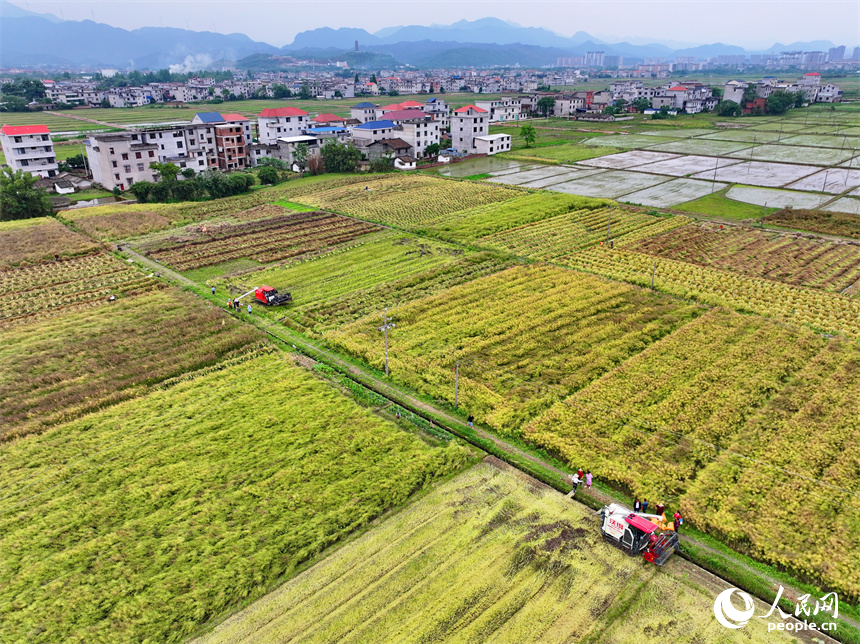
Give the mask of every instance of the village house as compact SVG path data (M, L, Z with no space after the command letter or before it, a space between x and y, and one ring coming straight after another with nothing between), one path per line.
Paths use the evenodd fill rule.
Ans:
M32 125L18 126L4 125L0 130L0 141L6 162L12 169L27 172L36 177L46 178L56 176L58 169L58 165L48 127L44 125Z
M452 145L456 150L468 152L475 152L475 137L488 135L489 113L485 110L472 105L467 105L454 111L451 117L451 129Z
M293 107L284 107L280 108L270 108L262 110L258 117L258 139L261 144L274 144L279 138L284 137L301 135L304 129L308 128L309 120L309 115L306 111Z

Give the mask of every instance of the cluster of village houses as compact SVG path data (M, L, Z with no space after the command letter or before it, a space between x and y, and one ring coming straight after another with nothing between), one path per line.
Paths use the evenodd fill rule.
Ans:
M533 115L541 98L548 96L554 99L550 115L577 118L617 118L600 113L609 105L626 104L631 111L635 100L648 99L654 111L664 107L693 114L712 109L719 101L709 86L693 81L654 87L645 87L641 81L630 80L611 83L608 91L545 92L480 101L451 111L443 96L432 96L421 102L411 100L385 105L364 101L351 106L349 118L323 112L314 116L297 107L264 108L253 122L241 113L200 112L188 123L147 127L119 132L91 134L85 143L86 159L93 180L108 189L126 190L137 181L157 181L157 175L149 165L154 162L170 162L197 173L210 169L232 171L256 166L266 159L276 159L299 171L301 161L315 155L329 141L355 145L367 161L388 157L396 169L414 169L418 160L428 156L428 148L436 154L443 139L450 139L450 146L441 151L441 162L460 155L491 155L510 150L512 136L501 133L489 134L490 123L517 122L520 118ZM58 176L58 167L49 131L45 125L0 127L0 141L9 166L48 179ZM755 84L757 100L765 100L772 91L804 92L806 102L833 102L842 99L839 87L820 83L821 76L813 71L792 84L768 77ZM742 103L744 92L752 83L732 80L725 85L723 99ZM54 182L55 191L72 191L64 182Z

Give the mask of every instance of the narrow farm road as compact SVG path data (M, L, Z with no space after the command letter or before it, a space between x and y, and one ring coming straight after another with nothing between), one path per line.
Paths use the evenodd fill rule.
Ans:
M190 286L196 286L196 283L182 275L130 249L126 247L120 251L144 266L150 268L154 271L161 274L166 279Z
M46 114L62 117L74 120L78 120L92 123L105 126L109 128L132 129L134 128L132 126L110 123L80 116L51 111L45 111Z

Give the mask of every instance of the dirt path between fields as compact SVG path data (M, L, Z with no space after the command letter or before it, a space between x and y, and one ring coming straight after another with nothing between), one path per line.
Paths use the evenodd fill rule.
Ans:
M88 122L110 128L129 129L134 129L130 126L129 126L105 122L81 116L46 110L45 113L61 117Z

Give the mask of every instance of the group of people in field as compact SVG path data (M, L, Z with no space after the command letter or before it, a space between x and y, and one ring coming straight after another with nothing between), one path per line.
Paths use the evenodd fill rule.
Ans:
M571 482L572 488L571 492L566 495L570 498L574 497L580 484L585 483L586 489L591 489L593 484L593 475L590 470L584 471L580 467L577 472L569 476ZM638 497L634 499L633 509L634 513L647 515L650 503L644 497L641 501ZM666 516L666 507L662 502L658 502L653 508L652 516L659 517L662 521L663 525L667 525ZM672 527L676 532L683 523L682 515L677 509L672 516Z

